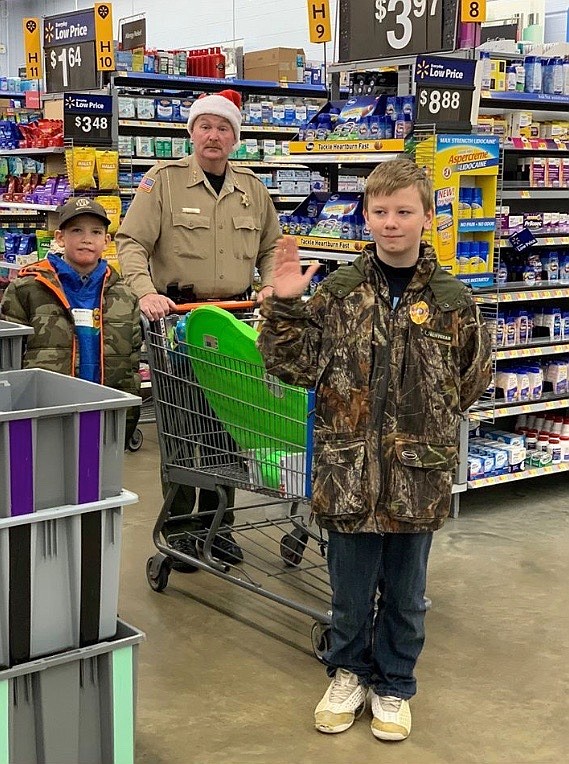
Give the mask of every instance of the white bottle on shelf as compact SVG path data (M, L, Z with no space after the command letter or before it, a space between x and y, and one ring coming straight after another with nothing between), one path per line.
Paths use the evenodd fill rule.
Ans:
M481 78L481 90L490 90L491 84L491 64L490 53L486 51L481 51L480 54Z

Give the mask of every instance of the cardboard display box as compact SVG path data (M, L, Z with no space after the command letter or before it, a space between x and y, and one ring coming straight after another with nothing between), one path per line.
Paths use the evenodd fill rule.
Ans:
M277 47L269 49L244 53L244 78L249 80L278 81L283 80L292 82L303 81L304 73L305 54L303 49Z

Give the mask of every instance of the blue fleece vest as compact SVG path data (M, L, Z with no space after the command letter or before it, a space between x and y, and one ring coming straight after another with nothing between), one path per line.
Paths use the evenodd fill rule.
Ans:
M100 364L101 348L101 326L102 318L100 314L101 294L107 266L107 261L101 259L95 269L89 274L83 277L59 256L49 252L47 257L57 274L63 291L69 302L74 321L78 347L79 362L78 375L81 379L99 383L101 379L101 368Z

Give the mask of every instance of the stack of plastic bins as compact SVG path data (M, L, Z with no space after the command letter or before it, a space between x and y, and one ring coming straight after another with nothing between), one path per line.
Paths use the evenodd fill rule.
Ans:
M21 368L23 338L28 335L33 333L33 328L10 322L0 320L0 372L4 371L15 370Z
M0 764L134 764L134 739L136 692L137 645L144 639L143 633L120 621L115 638L92 646L31 662L0 672Z
M112 727L121 714L113 709L122 691L133 708L134 673L117 668L124 638L128 647L142 638L140 632L119 624L117 616L123 507L137 501L136 495L121 489L126 412L130 406L139 404L140 398L108 388L41 369L0 372L0 764L45 764L69 762L133 762L134 735ZM77 710L59 713L69 705ZM98 717L92 709L101 709Z

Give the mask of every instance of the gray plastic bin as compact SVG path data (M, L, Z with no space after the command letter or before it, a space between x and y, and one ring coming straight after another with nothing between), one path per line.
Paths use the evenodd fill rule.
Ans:
M30 514L36 511L63 505L96 501L117 495L121 492L126 418L127 409L142 402L138 397L103 386L45 370L30 369L0 373L0 518Z
M28 516L0 519L0 667L9 667L46 655L88 645L115 636L117 621L123 506L135 503L138 496L124 490L120 496L89 504L62 507Z
M2 320L0 320L0 371L16 370L21 368L23 338L28 335L33 333L33 329L30 327Z
M144 633L119 620L116 638L84 649L69 652L0 672L0 764L133 764L136 701L138 645L144 640Z

